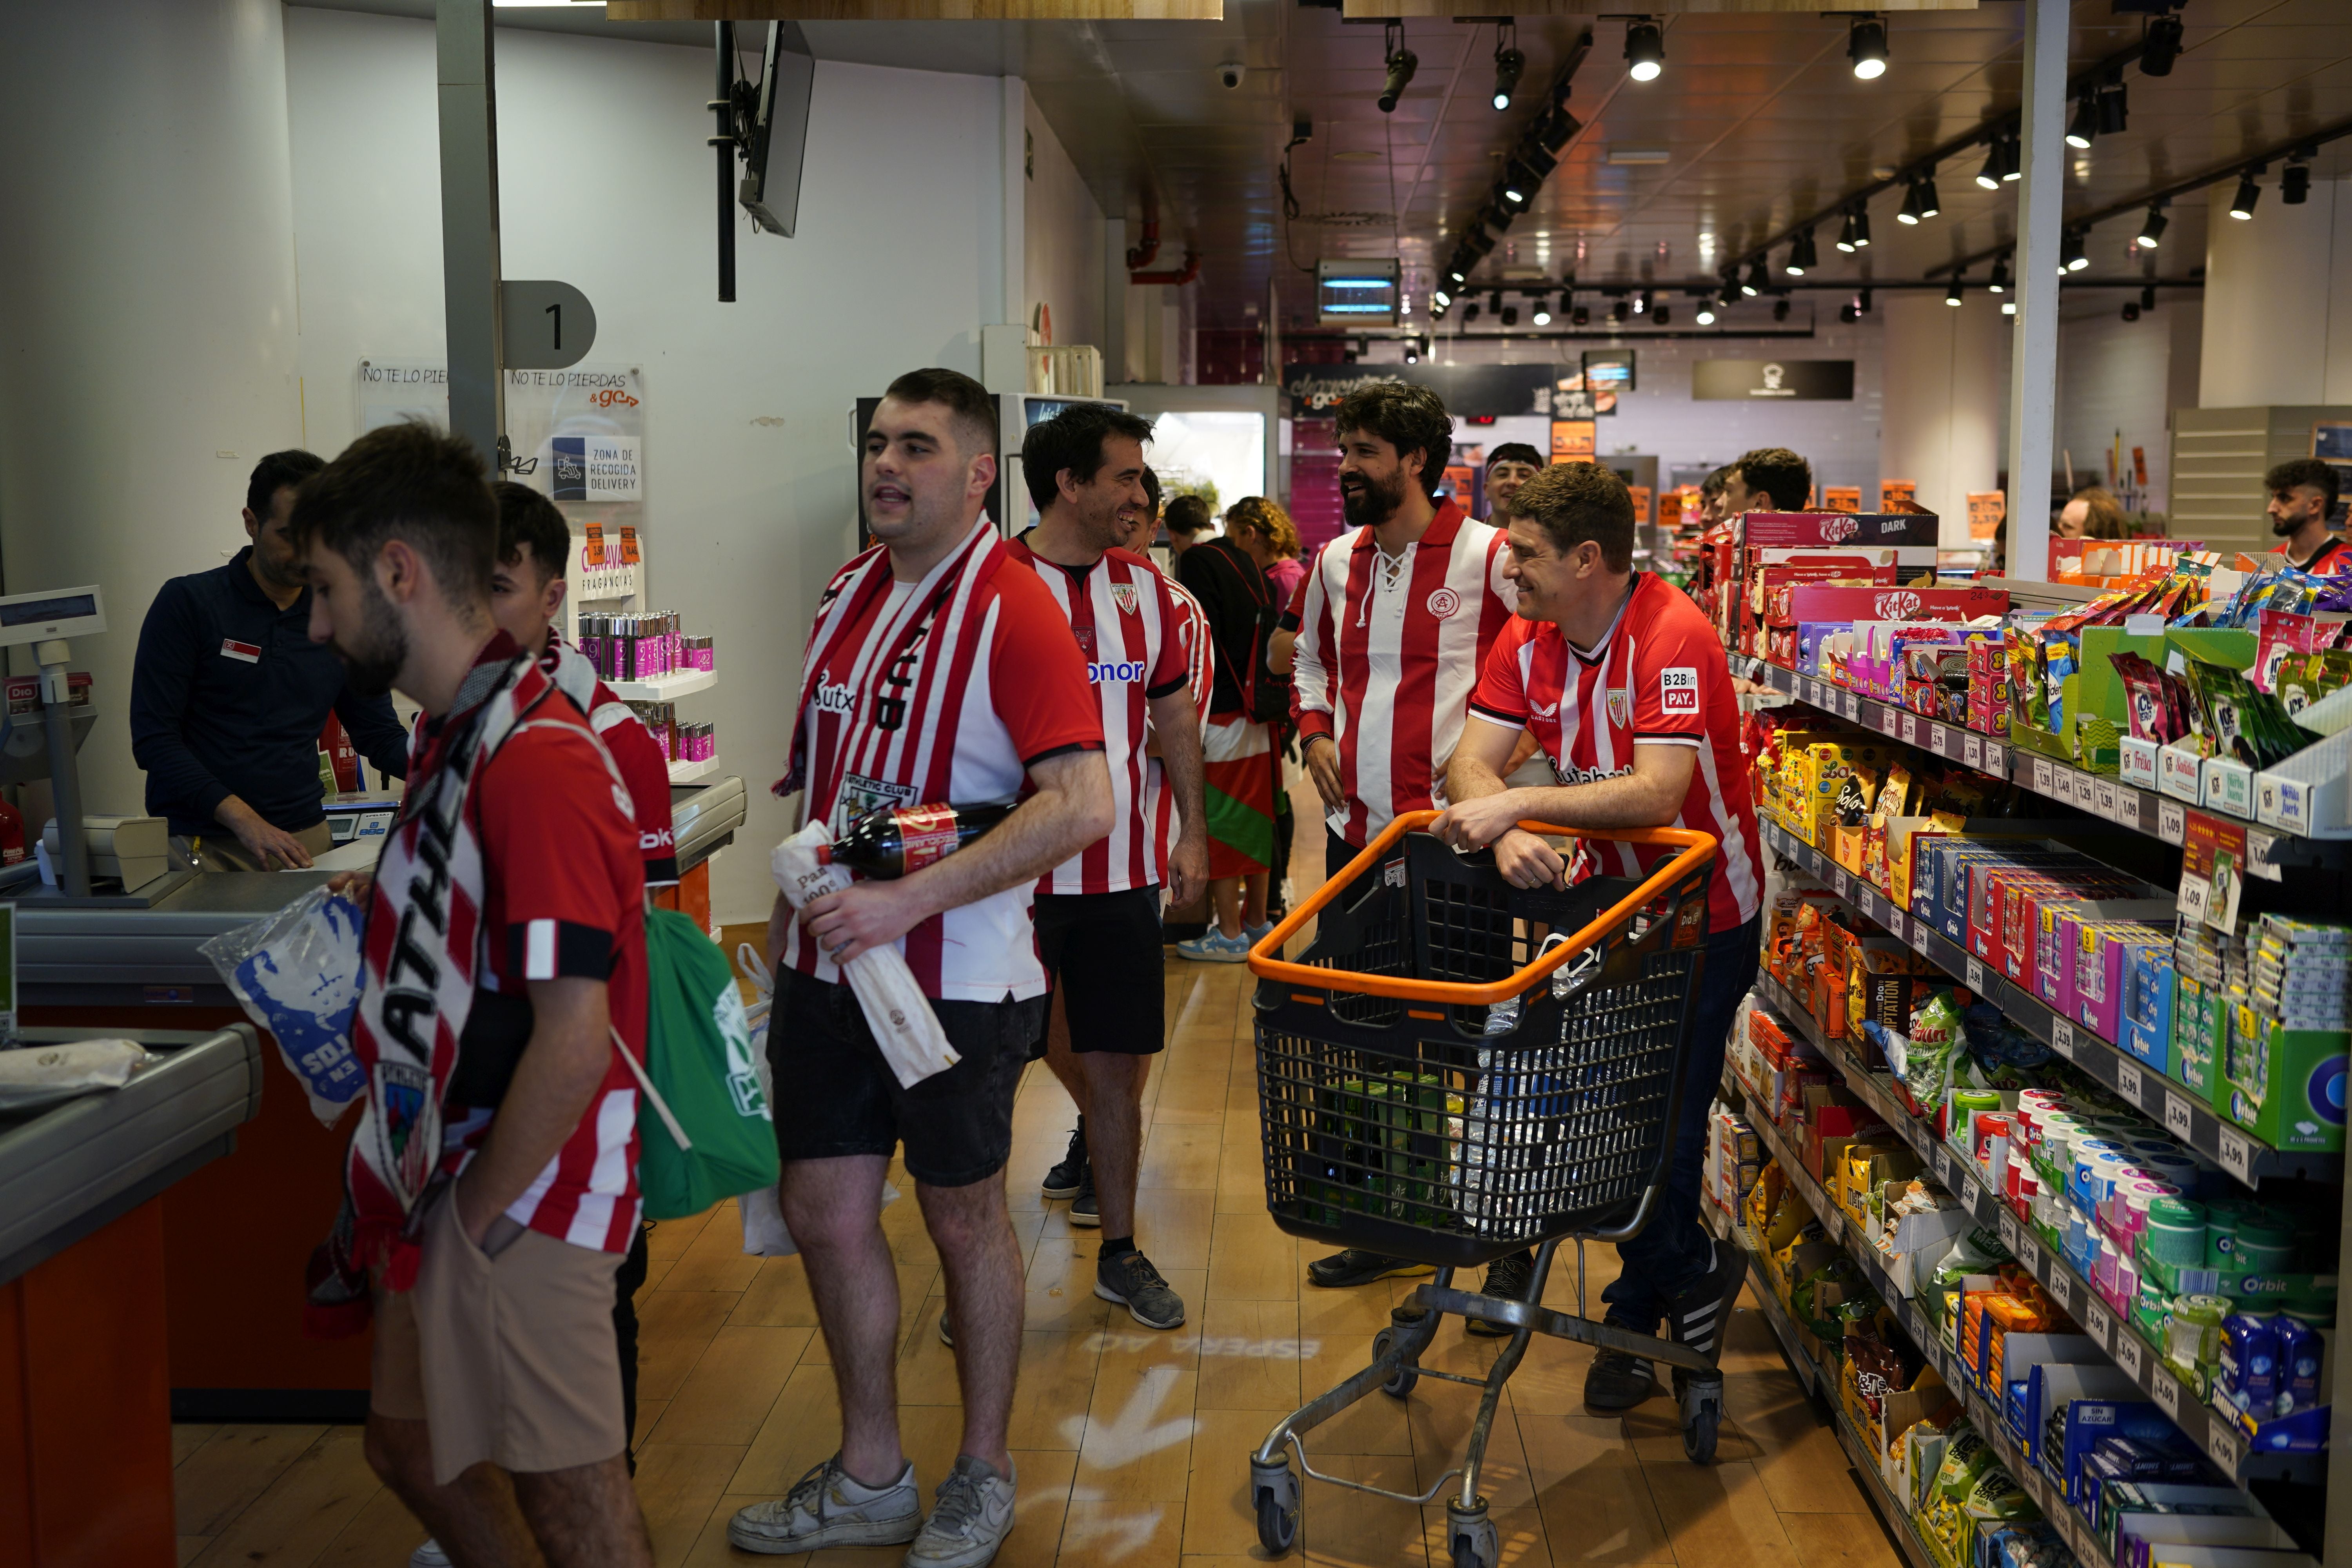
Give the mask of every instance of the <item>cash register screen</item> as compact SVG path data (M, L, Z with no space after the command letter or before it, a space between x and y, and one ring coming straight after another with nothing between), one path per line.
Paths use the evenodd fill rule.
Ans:
M79 594L0 603L0 629L93 616L99 614L96 595Z

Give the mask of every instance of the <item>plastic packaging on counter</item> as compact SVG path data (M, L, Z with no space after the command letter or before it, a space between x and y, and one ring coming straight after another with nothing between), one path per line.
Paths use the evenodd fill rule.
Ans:
M268 917L214 937L197 949L213 964L252 1022L275 1039L287 1067L304 1086L310 1109L322 1125L331 1126L364 1089L365 1076L351 1047L351 1026L363 978L363 914L355 902L321 886Z
M64 1044L31 1045L0 1051L0 1112L19 1112L124 1086L147 1059L147 1051L135 1042L118 1038L98 1038Z

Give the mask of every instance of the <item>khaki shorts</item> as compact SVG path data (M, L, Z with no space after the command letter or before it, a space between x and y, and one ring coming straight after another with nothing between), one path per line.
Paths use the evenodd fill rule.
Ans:
M620 1255L584 1248L523 1227L501 1215L478 1247L464 1235L445 1186L425 1216L417 1283L409 1292L376 1291L371 1410L389 1419L425 1421L428 1425L436 1485L447 1485L475 1464L489 1460L511 1472L543 1473L600 1462L621 1455L626 1447L614 1314Z

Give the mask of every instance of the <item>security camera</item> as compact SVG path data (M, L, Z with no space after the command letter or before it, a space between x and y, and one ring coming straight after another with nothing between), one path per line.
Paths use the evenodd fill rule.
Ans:
M1246 73L1246 67L1239 61L1228 61L1219 65L1217 68L1218 79L1222 86L1228 90L1237 89L1242 84Z

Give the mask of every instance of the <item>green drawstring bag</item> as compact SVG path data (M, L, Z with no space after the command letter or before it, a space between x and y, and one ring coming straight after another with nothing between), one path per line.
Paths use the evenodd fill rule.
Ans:
M647 1217L661 1221L697 1215L737 1194L773 1186L779 1179L779 1160L770 1108L761 1088L747 1016L732 971L720 951L688 917L658 908L646 915L649 985L647 1061L640 1064L614 1035L645 1096L639 1115L639 1181Z

